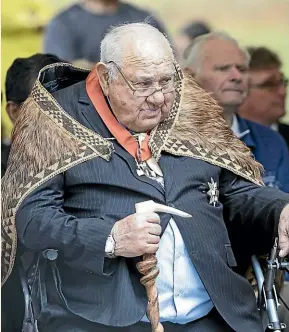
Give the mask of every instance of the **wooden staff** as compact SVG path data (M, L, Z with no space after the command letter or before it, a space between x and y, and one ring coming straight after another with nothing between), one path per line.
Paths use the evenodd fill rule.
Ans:
M144 275L140 281L144 286L146 290L148 301L147 312L147 316L151 323L152 327L152 332L163 332L164 328L160 322L159 311L158 294L156 284L156 279L159 273L159 269L157 266L157 259L155 254L144 254L143 257L143 261L137 263L137 268L140 273ZM192 216L191 215L177 209L163 205L155 203L154 201L144 201L146 202L137 203L135 206L137 213L154 212L163 212L172 214L187 218Z
M164 330L159 318L159 311L158 294L156 284L156 279L159 273L159 269L157 266L157 259L155 254L144 254L142 262L137 263L137 268L140 273L144 275L140 281L146 289L147 297L148 297L147 316L151 323L152 327L152 332L163 332Z

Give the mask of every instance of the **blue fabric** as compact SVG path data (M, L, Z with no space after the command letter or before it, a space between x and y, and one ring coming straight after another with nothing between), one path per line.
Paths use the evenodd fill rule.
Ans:
M117 26L126 23L142 22L146 21L157 28L162 32L167 34L162 24L149 12L133 5L120 2L117 12L113 14L96 14L88 11L79 4L75 4L60 13L50 21L46 29L44 37L44 44L43 49L44 53L50 53L56 55L62 59L68 61L72 61L81 59L85 59L91 62L96 62L100 60L100 44L104 36L111 26Z
M267 127L244 119L238 116L238 121L240 133L248 130L251 131L240 138L251 150L256 160L264 166L265 171L263 175L263 178L265 185L278 188L283 191L289 193L289 153L285 141L278 133Z
M185 324L198 319L208 314L213 307L213 304L191 260L185 245L181 234L174 220L171 219L161 239L157 253L158 265L160 269L160 273L156 281L159 297L160 321L166 321L181 324ZM142 321L149 321L145 315Z

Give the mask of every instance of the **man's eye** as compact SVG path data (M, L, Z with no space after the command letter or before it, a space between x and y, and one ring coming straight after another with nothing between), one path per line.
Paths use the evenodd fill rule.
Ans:
M160 83L161 85L165 85L171 82L172 80L172 78L165 78L161 80Z
M149 88L151 85L151 83L149 82L137 82L135 85L136 88Z
M245 73L249 70L248 69L247 67L238 67L239 72Z
M224 66L219 66L215 68L219 71L223 71L222 72L226 71L230 69L230 66L226 66L228 65Z

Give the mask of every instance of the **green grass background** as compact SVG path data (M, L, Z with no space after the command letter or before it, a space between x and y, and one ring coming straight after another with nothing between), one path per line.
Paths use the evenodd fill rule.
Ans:
M285 74L289 77L289 0L174 0L139 0L135 1L127 1L150 9L164 22L171 36L175 37L180 27L192 19L204 19L216 30L226 31L239 40L242 45L262 45L270 47L279 54L283 62ZM26 57L42 50L42 32L37 32L37 27L44 26L57 11L70 4L72 0L3 0L2 5L2 46L1 50L2 60L1 67L2 73L1 78L3 91L6 71L16 57ZM5 100L2 100L2 119L5 129L4 136L10 136L11 125L4 110ZM283 120L289 123L289 98L287 98L287 115Z

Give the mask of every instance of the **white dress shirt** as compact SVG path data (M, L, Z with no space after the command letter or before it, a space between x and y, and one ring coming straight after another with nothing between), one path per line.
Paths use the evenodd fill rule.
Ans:
M214 306L190 258L186 248L181 234L173 218L171 218L161 239L159 244L159 248L156 254L158 261L158 265L160 272L156 280L156 286L158 290L159 299L160 319L161 323L165 321L181 324L185 324L200 318L208 314ZM164 186L163 178L158 176L156 180ZM141 320L149 322L146 315Z

